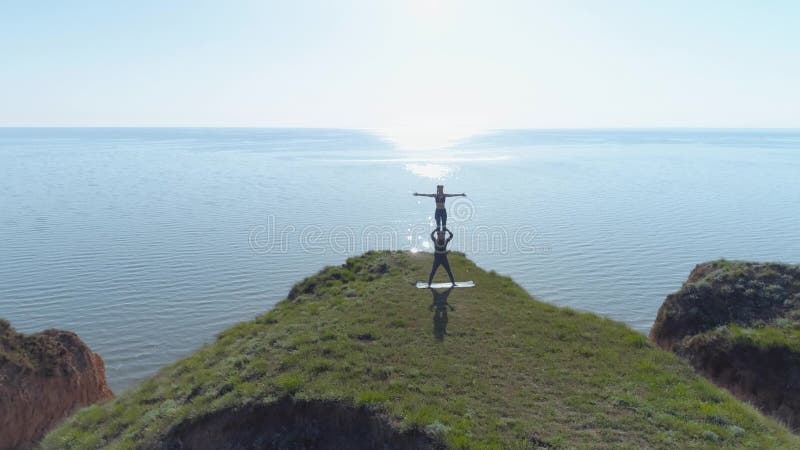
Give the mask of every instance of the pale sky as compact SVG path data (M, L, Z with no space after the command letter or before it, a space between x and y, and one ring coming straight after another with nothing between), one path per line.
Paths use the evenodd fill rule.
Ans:
M0 126L284 126L430 130L479 130L500 128L697 127L800 127L800 2L792 1L408 1L127 1L0 1Z

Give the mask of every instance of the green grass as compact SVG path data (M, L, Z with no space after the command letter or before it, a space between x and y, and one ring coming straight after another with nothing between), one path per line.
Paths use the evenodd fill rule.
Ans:
M745 327L735 324L727 324L713 329L695 336L693 339L697 339L712 340L720 337L731 345L746 346L754 347L761 350L768 350L771 348L783 348L796 353L800 353L800 331L792 326L775 327L773 326L751 327Z
M391 418L401 428L418 428L456 448L532 448L534 438L559 448L716 448L720 446L752 448L800 448L800 440L780 425L707 382L675 355L653 348L645 337L614 321L537 301L509 278L480 269L460 253L449 257L457 278L475 280L476 287L451 291L446 324L434 320L431 291L413 288L413 282L426 276L432 260L429 254L371 252L340 267L329 268L295 285L288 299L255 320L239 324L220 334L217 340L114 399L81 411L44 439L43 448L138 448L155 442L177 423L215 410L251 402L269 402L288 394L303 399L332 399L368 407Z

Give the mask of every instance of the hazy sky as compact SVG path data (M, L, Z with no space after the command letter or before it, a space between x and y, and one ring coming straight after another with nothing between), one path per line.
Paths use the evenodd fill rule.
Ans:
M127 1L0 1L0 125L161 126L292 126L385 129L417 128L434 130L503 128L688 126L695 127L800 127L800 1L422 1Z

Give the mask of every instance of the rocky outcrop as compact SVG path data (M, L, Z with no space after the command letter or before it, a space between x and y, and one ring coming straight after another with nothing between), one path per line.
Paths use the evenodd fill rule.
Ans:
M668 296L660 308L649 337L654 343L685 358L700 372L717 384L726 388L735 395L782 421L797 431L800 426L800 266L771 263L732 262L723 260L697 265L680 290Z
M16 332L7 321L0 319L0 449L30 448L49 430L77 409L113 396L106 382L103 360L85 345L75 333L57 330L47 330L40 333L25 335Z

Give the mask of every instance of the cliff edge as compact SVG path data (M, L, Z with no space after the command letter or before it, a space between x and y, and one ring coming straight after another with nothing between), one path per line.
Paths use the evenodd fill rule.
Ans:
M650 336L656 344L685 358L699 371L717 384L726 388L740 399L747 401L796 430L800 425L800 266L772 263L759 263L721 260L697 265L680 290L668 296L660 308Z
M40 333L25 335L16 332L7 321L0 319L0 449L30 448L48 431L77 409L114 396L106 383L103 360L85 345L75 333L57 330L47 330Z

